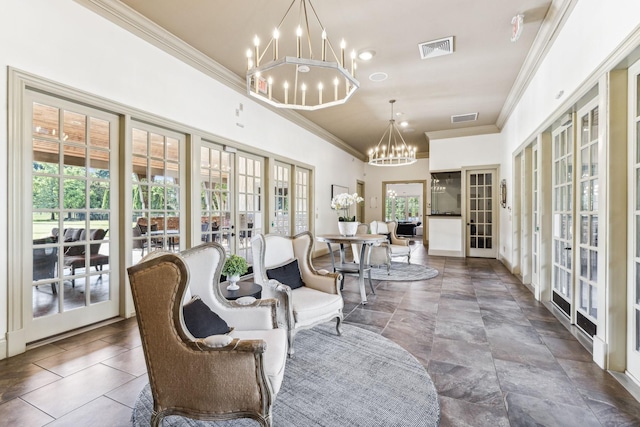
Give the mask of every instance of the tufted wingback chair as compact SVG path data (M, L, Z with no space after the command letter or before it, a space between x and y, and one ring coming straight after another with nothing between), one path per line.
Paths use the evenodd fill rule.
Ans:
M219 279L225 256L224 248L216 243L206 243L180 253L153 252L128 271L153 399L152 426L158 426L163 417L175 414L201 420L226 420L238 418L252 418L264 426L271 426L271 407L282 382L287 355L287 338L285 330L276 328L276 300L254 300L245 305L222 298L219 288ZM234 328L229 334L195 338L186 327L183 312L183 303L190 300L192 295L198 295L212 311Z
M314 240L310 232L304 232L292 237L273 234L264 235L258 233L252 240L252 245L254 268L254 281L263 287L263 297L277 298L280 303L279 312L279 323L284 325L288 331L289 345L289 356L294 354L293 345L295 334L298 330L312 327L317 324L336 319L336 330L339 336L341 332L340 328L343 318L342 308L344 304L340 290L340 283L341 275L334 273L320 274L313 266L311 260L311 252ZM268 270L288 264L294 260L298 261L300 276L305 285L294 290L287 284L268 277Z

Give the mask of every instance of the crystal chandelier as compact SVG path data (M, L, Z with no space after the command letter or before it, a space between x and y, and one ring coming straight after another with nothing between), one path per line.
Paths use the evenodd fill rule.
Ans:
M396 101L390 99L391 109L391 118L388 126L376 147L369 150L369 164L376 166L396 166L409 165L416 162L416 152L415 148L407 146L393 117L393 105Z
M260 38L256 35L253 41L254 49L247 50L247 68L246 81L248 94L275 107L305 110L315 110L345 103L360 86L355 77L356 65L355 61L356 53L352 51L350 57L350 64L345 63L346 42L342 39L339 52L335 50L310 0L293 0L280 22L274 30L270 40L261 51ZM299 2L298 24L289 26L290 22L286 20L296 2ZM312 11L311 18L315 17L315 21L309 21L308 10ZM312 38L312 33L317 33L317 37Z
M397 196L397 192L395 190L391 189L392 190L388 190L387 194L390 199L395 199Z

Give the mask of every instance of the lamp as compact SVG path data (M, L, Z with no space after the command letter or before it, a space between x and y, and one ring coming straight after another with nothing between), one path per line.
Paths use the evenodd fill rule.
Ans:
M404 140L393 116L393 105L396 101L390 99L391 109L391 118L388 126L376 147L369 150L369 164L376 166L396 166L409 165L416 162L416 153L415 148L409 147Z
M397 197L397 194L395 190L391 189L392 190L388 190L387 193L389 198L394 199Z
M254 49L247 50L247 68L246 81L248 94L275 107L304 110L315 110L345 103L360 86L355 77L356 65L355 61L356 55L355 50L350 53L350 72L345 61L346 42L342 40L338 56L328 37L326 29L322 24L310 0L293 0L280 22L273 32L270 41L264 46L264 50L260 51L260 40L256 34L253 41ZM283 25L296 2L299 2L299 18L296 28ZM308 16L309 7L316 22L310 22ZM314 47L320 52L320 56L314 56ZM312 32L318 32L317 38L312 39ZM280 54L281 50L288 53Z

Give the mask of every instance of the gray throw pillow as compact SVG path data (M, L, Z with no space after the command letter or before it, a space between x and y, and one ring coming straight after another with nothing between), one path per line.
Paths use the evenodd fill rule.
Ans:
M268 278L277 280L279 282L288 286L292 289L296 289L305 285L301 277L301 276L297 259L295 259L289 263L279 267L268 269L266 273Z

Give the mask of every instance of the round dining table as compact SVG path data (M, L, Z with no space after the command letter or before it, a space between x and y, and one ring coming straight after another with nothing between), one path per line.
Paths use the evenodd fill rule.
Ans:
M331 257L332 267L334 272L351 273L358 273L358 282L362 304L366 304L367 300L364 279L364 274L367 270L369 274L369 282L373 293L375 293L371 280L370 271L371 267L370 262L370 248L374 245L386 241L387 237L385 235L365 234L357 234L353 236L345 236L338 234L323 234L315 237L320 242L327 243ZM349 262L345 262L345 245L350 245L353 244L361 244L360 263ZM332 244L339 244L340 248L340 262L336 264Z

